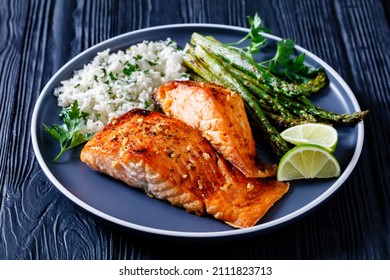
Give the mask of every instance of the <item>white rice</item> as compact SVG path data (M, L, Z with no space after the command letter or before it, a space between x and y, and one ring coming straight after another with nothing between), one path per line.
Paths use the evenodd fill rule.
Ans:
M182 66L183 53L171 39L164 41L146 41L130 47L125 51L120 51L111 54L109 49L99 53L90 63L85 65L83 69L75 71L73 77L68 80L62 82L62 86L54 89L54 95L58 97L58 105L65 108L70 106L77 100L80 110L89 114L83 132L88 133L98 132L112 119L120 116L133 108L140 108L154 110L156 105L151 96L155 88L170 80L179 80L188 79L185 67Z

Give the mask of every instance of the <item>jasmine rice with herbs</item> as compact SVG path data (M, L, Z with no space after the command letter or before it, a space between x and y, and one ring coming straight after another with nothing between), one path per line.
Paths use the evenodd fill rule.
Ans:
M170 80L179 80L188 79L185 68L182 64L183 53L171 39L164 41L146 41L130 47L124 51L119 51L111 54L109 49L99 53L90 63L85 65L83 69L77 70L70 79L62 82L62 86L54 89L54 95L58 97L58 105L67 108L77 101L80 111L88 114L84 128L82 129L83 133L93 133L99 131L112 119L120 116L133 108L140 108L154 110L156 105L152 97L153 90L162 84Z

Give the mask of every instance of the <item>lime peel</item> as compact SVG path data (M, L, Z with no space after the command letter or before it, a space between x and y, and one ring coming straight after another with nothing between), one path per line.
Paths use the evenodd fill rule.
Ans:
M340 176L341 171L339 163L333 154L326 149L318 145L310 144L303 144L295 147L288 151L281 159L278 166L277 177L277 181L287 181L299 179L327 178L331 178Z
M310 144L320 145L329 151L334 152L336 148L338 141L338 135L337 131L333 126L325 124L319 123L307 123L305 124L297 125L289 128L281 132L281 137L286 141L295 145Z

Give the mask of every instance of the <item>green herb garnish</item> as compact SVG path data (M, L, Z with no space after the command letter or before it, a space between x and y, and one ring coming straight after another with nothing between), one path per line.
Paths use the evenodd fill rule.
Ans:
M138 64L133 65L129 63L126 63L125 66L127 66L123 69L123 73L127 76L130 76L134 71L138 71L140 68Z
M277 50L275 56L271 60L261 63L264 65L268 63L268 69L275 74L280 76L284 75L285 76L292 81L298 83L306 83L310 81L317 74L322 70L322 67L314 68L304 64L305 58L305 53L301 53L299 56L294 56L294 51L295 45L293 39L284 39L277 42Z
M318 73L322 71L322 67L315 68L305 64L305 52L295 56L295 42L291 39L284 39L277 42L277 49L273 58L259 64L277 76L286 78L295 83L307 83L315 77ZM247 35L239 41L229 45L233 48L243 53L252 59L252 55L258 53L261 49L267 43L267 39L261 33L268 33L269 29L263 25L262 21L258 14L256 13L253 18L249 16L247 17L250 27L250 29ZM236 47L234 46L242 43L247 40L249 40L249 45L242 47Z
M157 58L153 61L146 59L144 60L151 66L157 66L158 64L159 58Z
M44 128L47 133L57 140L60 145L60 151L57 155L52 161L56 161L64 152L85 142L89 140L94 134L85 134L81 132L82 127L88 114L84 112L80 112L77 101L75 101L70 108L64 108L59 115L64 124L61 125L55 124L51 127L44 124Z
M116 74L115 76L113 72L109 72L109 77L112 78L110 79L114 81L117 80Z
M247 18L250 26L250 30L248 34L243 38L237 42L230 44L232 45L236 45L240 44L249 39L251 43L247 46L242 48L235 48L237 49L246 52L248 56L249 55L254 54L259 52L260 48L266 44L266 39L262 34L262 32L269 33L269 28L265 27L261 19L258 15L257 13L256 13L253 18L249 16Z

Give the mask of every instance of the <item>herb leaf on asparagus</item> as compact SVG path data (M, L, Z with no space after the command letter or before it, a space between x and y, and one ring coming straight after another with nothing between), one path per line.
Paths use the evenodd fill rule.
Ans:
M266 38L261 34L264 33L269 33L269 28L265 27L261 19L258 15L257 12L253 18L249 16L247 18L250 26L250 30L248 34L243 38L237 42L229 44L232 46L237 45L238 45L249 39L250 41L249 45L245 47L241 48L239 48L233 47L240 51L244 51L248 56L250 56L259 52L260 48L266 44Z
M269 62L267 66L271 72L279 76L283 76L287 77L291 81L297 83L307 83L322 71L322 67L314 68L304 64L305 58L305 53L301 53L301 54L292 58L294 51L295 45L293 39L284 39L277 42L277 50L275 55ZM263 62L262 65L263 65L268 62Z

